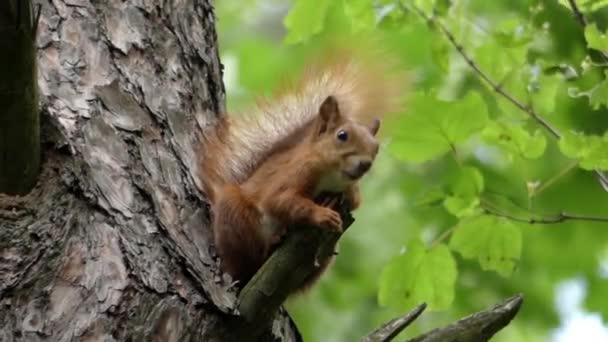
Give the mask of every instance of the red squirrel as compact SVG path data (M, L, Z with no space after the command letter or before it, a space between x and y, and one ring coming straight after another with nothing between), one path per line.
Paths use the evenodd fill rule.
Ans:
M306 223L322 228L342 232L341 216L333 209L334 201L329 199L316 204L314 200L321 192L343 193L352 211L360 206L358 182L370 169L375 159L379 146L376 136L380 125L380 117L398 109L403 81L390 72L385 60L357 60L350 54L310 70L297 87L284 91L276 98L241 117L220 116L218 122L204 136L202 156L200 161L201 181L212 207L215 245L221 260L221 269L244 285L262 265L288 228L297 223ZM302 287L309 287L321 274L331 260L321 260L318 272L310 276Z

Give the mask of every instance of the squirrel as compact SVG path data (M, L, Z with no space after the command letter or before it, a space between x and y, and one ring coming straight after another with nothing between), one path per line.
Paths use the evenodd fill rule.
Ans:
M321 193L342 193L351 210L358 209L360 202L358 182L371 168L379 149L379 143L376 137L382 116L399 109L403 81L392 72L386 59L357 59L353 54L344 54L323 64L311 67L296 87L285 89L278 96L240 117L221 115L213 127L204 134L199 170L203 189L211 205L215 247L221 260L221 269L243 285L251 279L286 233L288 227L299 222L338 232L342 232L342 219L335 209L336 197L327 197L315 203ZM322 260L316 272L307 278L301 288L308 288L319 278L331 260Z

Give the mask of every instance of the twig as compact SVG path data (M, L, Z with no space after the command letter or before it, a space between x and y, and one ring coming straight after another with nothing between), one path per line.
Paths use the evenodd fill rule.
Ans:
M458 226L458 224L456 224L451 227L443 232L430 243L429 249L431 249L438 245L438 244L442 242L449 237Z
M578 7L575 1L576 0L569 0L569 3L571 8L574 15L577 20L583 27L587 25L586 19L585 18L583 14Z
M547 189L556 182L567 174L577 166L578 166L578 161L574 161L569 165L558 173L546 181L542 183L542 185L537 189L533 192L533 196L537 196Z
M460 341L487 341L499 331L509 324L518 312L523 302L523 296L519 294L497 305L490 309L473 314L445 327L436 329L427 333L409 340L409 342L427 342Z
M485 213L491 215L506 218L510 220L518 222L522 222L530 224L552 224L561 223L567 221L580 221L603 222L608 222L608 217L595 216L574 214L569 214L564 212L548 217L533 217L525 218L502 212L492 209L487 206L482 206Z
M540 115L531 107L524 104L509 93L502 87L488 76L466 52L463 47L459 44L454 36L440 21L435 19L428 15L413 3L408 4L416 13L430 24L436 25L467 63L481 79L485 81L494 91L502 96L519 109L527 114L540 125L544 127L551 135L558 139L562 138L562 134ZM608 176L599 170L594 170L599 179L600 183L605 190L608 191ZM407 11L407 5L401 4L402 10Z
M385 342L392 341L395 337L415 320L419 317L422 312L426 309L426 305L427 304L423 303L405 315L401 317L396 318L384 324L378 328L362 338L361 342Z
M561 135L558 130L535 112L534 109L529 106L524 104L507 92L496 82L489 77L466 52L462 46L457 41L453 34L439 21L429 16L417 6L410 2L409 6L420 16L425 19L428 23L436 25L446 37L467 63L478 75L482 79L496 92L505 98L519 109L526 113L531 117L539 124L546 128L554 137L560 139Z
M583 14L578 7L575 0L569 0L570 7L580 25L584 28L587 26L587 22ZM608 192L608 176L599 170L595 170L595 171L599 178L601 184L604 189ZM604 62L608 62L608 55L603 51L598 51Z
M587 22L584 15L580 10L577 5L575 1L576 0L569 0L569 4L572 11L575 17L583 29L587 26ZM608 62L608 55L603 51L601 51L597 50L604 61L604 62Z

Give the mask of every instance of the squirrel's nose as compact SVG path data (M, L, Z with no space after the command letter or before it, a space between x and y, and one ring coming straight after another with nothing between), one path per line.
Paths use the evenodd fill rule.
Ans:
M360 161L357 168L359 173L362 174L366 172L371 168L372 162L370 161Z

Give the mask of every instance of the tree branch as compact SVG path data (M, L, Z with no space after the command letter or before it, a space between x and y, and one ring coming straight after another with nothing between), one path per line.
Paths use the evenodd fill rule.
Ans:
M516 216L506 213L500 212L496 210L488 208L487 206L483 206L484 211L486 214L506 218L513 221L522 222L532 224L552 224L561 223L567 221L580 221L603 222L608 222L608 217L594 216L583 215L573 214L569 214L564 212L554 215L550 217L531 217L527 218Z
M248 334L254 335L264 329L274 316L277 311L289 295L302 284L305 279L319 267L319 260L324 260L334 255L334 248L341 235L325 229L309 226L293 227L283 243L277 248L240 293L239 298L238 310L241 316L245 320L248 327ZM344 205L340 209L344 231L355 221Z
M501 85L490 78L465 51L463 47L459 44L454 36L440 21L435 19L428 15L413 3L410 3L411 8L420 16L429 23L437 26L444 35L468 64L482 80L484 80L494 91L502 96L522 111L526 113L555 137L559 139L561 135L557 129L534 111L534 109L529 106L524 104L507 92L504 89Z
M588 24L583 13L580 10L577 5L575 1L576 0L569 0L569 4L574 16L579 23L582 27L584 30L587 25ZM596 50L599 54L603 60L604 62L608 62L608 55L603 51Z
M516 107L530 116L535 121L544 128L552 135L559 140L562 136L560 132L541 116L531 107L524 104L509 93L498 83L491 79L466 52L462 46L457 41L453 34L438 20L428 15L411 1L409 5L419 16L426 20L429 24L433 24L439 28L442 33L454 47L467 63L481 79L487 83L492 89L514 105ZM608 192L608 176L599 170L594 170L603 188ZM407 6L402 4L403 11L407 11Z
M21 194L28 192L34 185L39 172L40 156L40 130L37 94L36 59L35 39L36 35L37 19L32 9L30 0L5 0L0 2L0 48L3 52L0 56L0 107L2 111L0 115L0 193Z
M499 331L509 324L518 312L523 302L523 296L519 294L487 310L479 312L464 318L443 328L439 328L409 340L408 342L436 342L456 341L479 342L488 340Z
M576 0L568 0L573 13L576 19L581 25L581 26L585 27L587 24L586 20L583 14L578 7L575 1Z
M405 315L391 320L367 335L362 338L361 342L387 342L392 340L404 329L420 316L422 312L426 309L426 305L427 304L423 303Z

